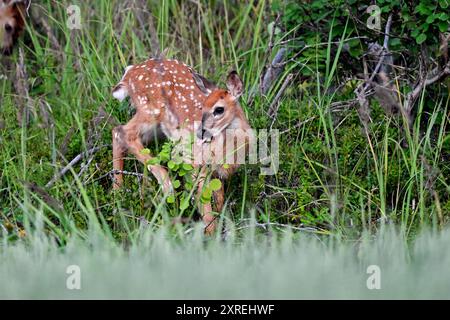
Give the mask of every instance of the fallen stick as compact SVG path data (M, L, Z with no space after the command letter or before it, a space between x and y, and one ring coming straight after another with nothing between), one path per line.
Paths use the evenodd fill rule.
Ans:
M78 154L75 158L70 161L68 165L67 165L57 174L47 183L45 187L49 188L53 186L55 182L65 175L69 170L81 160L86 157L88 157L93 154L105 147L109 147L111 145L102 145L104 146L94 147L90 149L85 152Z
M269 115L272 119L271 127L272 127L277 118L278 108L279 104L278 103L293 77L293 74L289 74L286 78L281 87L270 106L269 107L268 113Z
M267 94L273 84L278 78L284 70L284 66L279 64L283 62L287 53L287 49L285 48L281 48L277 53L269 67L266 72L263 78L261 89L262 94Z
M133 176L139 179L143 179L144 178L144 174L140 173L114 169L110 171L109 171L101 176L91 181L85 183L88 184L89 184L103 179L109 177L114 181L114 179L113 175L116 174L121 174L126 175ZM151 177L148 176L146 177L148 181L152 181Z

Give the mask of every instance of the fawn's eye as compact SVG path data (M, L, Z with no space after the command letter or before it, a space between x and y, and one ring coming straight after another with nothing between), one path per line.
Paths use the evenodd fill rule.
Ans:
M6 24L4 28L6 29L4 30L8 33L11 33L13 31L13 27L9 24Z
M215 107L214 113L213 111L214 116L218 116L223 114L224 112L224 107L217 107L216 109Z

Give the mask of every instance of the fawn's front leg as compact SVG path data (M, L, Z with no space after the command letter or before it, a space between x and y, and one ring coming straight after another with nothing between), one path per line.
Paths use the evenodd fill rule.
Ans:
M113 165L115 170L123 170L123 158L127 151L132 154L142 163L147 166L150 171L156 178L163 188L164 192L169 193L173 192L173 188L166 169L159 165L147 165L147 162L153 158L149 155L140 153L144 148L139 135L139 121L133 118L128 124L114 128L113 133ZM115 180L114 185L115 190L122 185L123 180L121 172L114 175ZM147 121L147 125L151 125L151 123Z
M217 225L216 218L213 213L211 202L207 203L201 203L201 197L206 179L207 174L206 173L206 167L201 167L198 177L194 177L194 180L198 178L198 182L196 200L198 205L198 209L202 217L202 220L205 225L205 229L204 230L205 234L209 235L213 234L215 230Z
M221 213L224 203L224 188L223 181L220 189L216 191L213 192L214 200L215 204L215 208L216 212Z

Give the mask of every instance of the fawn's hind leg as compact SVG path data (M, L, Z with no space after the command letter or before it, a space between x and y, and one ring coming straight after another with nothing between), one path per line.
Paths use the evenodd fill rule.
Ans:
M160 184L163 188L164 192L171 193L173 190L172 184L169 178L167 170L159 165L148 165L147 162L153 158L148 154L143 154L141 153L144 148L142 143L140 134L142 130L141 119L137 120L134 116L126 125L117 127L113 131L113 164L115 170L123 170L123 157L127 151L132 154L142 163L148 166L149 170L157 179ZM122 174L115 175L115 184L114 186L116 189L120 187L123 181ZM151 127L152 122L149 120L143 122L146 127Z

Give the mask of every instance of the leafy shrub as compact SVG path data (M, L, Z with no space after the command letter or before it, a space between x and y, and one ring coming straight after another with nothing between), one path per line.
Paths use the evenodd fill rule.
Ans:
M283 13L283 20L286 30L295 29L295 37L294 48L302 49L301 59L303 63L316 63L316 53L320 60L323 69L326 56L327 45L316 46L317 43L330 41L337 42L342 38L351 38L344 47L349 59L343 62L347 68L357 65L361 71L361 63L355 63L367 50L367 43L377 41L382 44L384 36L384 26L389 14L393 14L390 42L390 49L405 58L413 60L408 63L414 62L424 45L430 53L438 51L440 43L439 34L447 32L449 28L450 18L448 11L450 4L449 0L436 1L432 0L408 1L394 0L380 0L376 2L381 20L381 30L375 30L368 27L367 22L371 15L366 10L372 3L362 0L335 1L317 0L313 1L274 1L273 10ZM372 15L378 13L373 10Z

